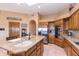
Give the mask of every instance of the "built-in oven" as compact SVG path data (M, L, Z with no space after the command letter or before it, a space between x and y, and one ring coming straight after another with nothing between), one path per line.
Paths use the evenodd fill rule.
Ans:
M60 35L60 27L59 26L55 26L55 36L57 39Z
M21 37L27 36L27 24L26 23L22 23L21 26Z

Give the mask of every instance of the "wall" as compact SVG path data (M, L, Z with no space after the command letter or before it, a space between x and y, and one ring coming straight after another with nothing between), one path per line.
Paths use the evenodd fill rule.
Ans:
M36 26L36 34L38 34L37 30L38 28L38 15L36 14L33 16L19 13L12 12L4 11L0 11L0 28L5 28L5 31L1 32L3 31L0 31L0 39L4 39L5 41L6 37L10 36L9 35L9 26L8 22L12 21L15 22L26 23L27 25L27 33L29 33L29 23L32 19L33 20L35 21L37 25ZM17 21L19 20L15 21L17 20L7 20L6 17L13 17L22 18L22 21ZM20 28L21 28L21 27L20 26ZM21 34L21 31L20 32Z

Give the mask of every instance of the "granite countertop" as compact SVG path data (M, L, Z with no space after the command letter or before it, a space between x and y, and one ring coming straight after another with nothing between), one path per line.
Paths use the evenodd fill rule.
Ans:
M65 35L62 36L66 39L74 46L79 50L79 45L74 42L79 42L79 39L72 37Z
M13 53L19 53L25 51L26 51L32 47L37 43L43 39L45 37L43 36L32 36L30 40L30 41L34 42L28 46L24 47L16 47L13 45L17 43L12 43L7 41L1 40L0 43L0 48L2 48L6 50L7 51L11 51ZM20 37L20 39L21 39L21 38ZM23 38L22 37L22 39L23 39ZM26 41L27 41L27 40L26 39Z

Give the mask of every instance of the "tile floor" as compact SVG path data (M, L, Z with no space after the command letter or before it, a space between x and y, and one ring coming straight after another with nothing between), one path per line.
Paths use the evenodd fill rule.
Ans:
M60 47L54 44L47 44L49 45L44 45L44 52L43 56L66 56L66 54L63 48Z

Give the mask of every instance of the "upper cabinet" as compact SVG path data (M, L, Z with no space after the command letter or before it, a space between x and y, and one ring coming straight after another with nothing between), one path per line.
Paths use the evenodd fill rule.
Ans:
M56 26L62 26L63 24L63 20L61 19L62 20L58 20L52 23Z
M70 15L69 22L69 29L75 30L79 30L79 11L75 12L71 17Z
M79 30L79 10L77 11L72 15L68 18L64 20L65 22L64 21L65 29L75 30Z

